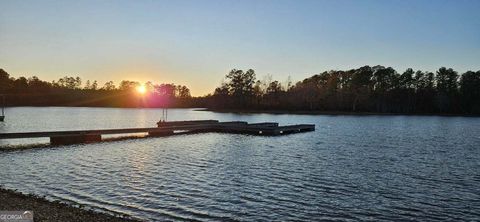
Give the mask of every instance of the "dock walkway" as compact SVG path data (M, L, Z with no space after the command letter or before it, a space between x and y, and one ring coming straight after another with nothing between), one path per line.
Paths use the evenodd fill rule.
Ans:
M284 126L279 126L278 123L269 122L261 123L254 123L250 124L246 122L239 121L225 122L220 122L217 120L197 120L195 121L181 121L157 122L158 127L146 128L134 128L112 129L59 131L33 132L5 133L0 133L0 139L14 139L37 138L50 138L50 143L56 145L95 142L102 141L102 135L115 134L126 134L145 133L152 137L173 135L180 133L203 133L210 132L246 134L268 136L274 136L311 131L315 130L315 124L303 124Z

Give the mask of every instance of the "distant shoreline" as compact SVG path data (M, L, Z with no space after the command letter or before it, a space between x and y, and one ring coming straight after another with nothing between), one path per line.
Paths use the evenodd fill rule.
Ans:
M340 111L331 111L309 110L293 110L261 109L217 109L197 107L169 107L165 109L193 109L196 111L207 111L219 113L227 113L250 114L276 114L280 115L283 114L306 115L335 115L358 116L371 116L375 115L384 116L434 116L457 117L480 117L480 114L459 114L437 113L393 113L371 112L362 112ZM20 108L24 107L39 108L46 108L50 107L57 108L104 108L127 109L164 109L163 107L127 107L105 106L64 106L60 105L56 106L52 105L53 106L8 106L5 108Z
M26 194L15 191L14 190L6 189L0 186L0 210L7 211L20 211L26 210L33 211L33 217L34 221L46 221L50 222L73 221L110 221L114 222L127 221L140 221L121 215L112 215L95 211L90 208L85 208L77 207L73 204L69 204L57 201L50 201L42 197L30 194Z
M357 112L335 111L329 111L307 110L300 110L296 111L290 110L259 110L237 109L216 109L202 108L198 108L194 111L207 111L219 113L227 113L250 114L275 114L279 115L284 114L307 115L335 115L358 116L371 116L375 115L386 116L435 116L458 117L480 117L480 115L466 114L452 114L430 113L390 113L368 112Z

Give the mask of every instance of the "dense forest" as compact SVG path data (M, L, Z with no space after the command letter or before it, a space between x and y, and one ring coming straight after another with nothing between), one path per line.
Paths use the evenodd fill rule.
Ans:
M285 82L274 81L271 76L266 76L261 80L257 80L255 71L251 69L246 71L234 69L227 74L222 84L211 94L201 97L191 97L188 87L174 84L154 84L150 82L143 84L132 81L121 81L117 88L111 80L100 87L96 81L87 81L83 84L81 78L67 76L51 82L43 81L34 76L14 78L0 68L0 94L7 95L8 106L95 106L118 107L203 107L219 110L252 110L256 111L269 110L298 111L355 112L395 113L410 114L445 114L480 115L480 71L468 71L460 75L452 69L443 67L434 72L416 71L409 69L400 74L391 67L375 66L365 66L360 68L344 71L327 71L305 79L294 84L289 80ZM142 84L145 88L147 93L140 95L137 89Z
M208 99L207 106L216 109L273 110L304 110L335 112L365 112L388 113L417 114L447 114L480 115L480 72L467 71L460 76L455 70L442 67L434 73L407 69L404 73L399 73L390 67L376 66L365 66L360 68L346 71L328 71L312 76L294 84L289 81L282 83L266 78L261 81L256 79L255 71L251 69L245 72L241 70L233 70L227 74L224 82Z
M97 82L88 80L83 84L80 77L72 77L66 76L56 81L49 82L40 80L38 77L34 76L28 78L24 77L15 78L11 77L6 71L0 68L0 94L6 95L7 106L81 106L104 107L191 107L193 99L190 94L190 90L186 86L171 84L154 84L149 82L142 84L138 82L125 80L120 82L117 88L112 81L106 82L103 86L99 86ZM140 85L145 89L145 93L141 94L137 90Z

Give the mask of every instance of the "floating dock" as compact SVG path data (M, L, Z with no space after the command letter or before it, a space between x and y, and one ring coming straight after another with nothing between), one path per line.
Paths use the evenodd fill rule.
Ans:
M249 123L240 121L226 122L220 122L217 120L195 120L193 121L181 121L157 122L158 127L148 128L134 128L112 129L88 130L60 131L34 132L8 133L0 133L0 139L14 139L37 138L50 138L50 143L54 145L74 144L81 143L97 142L102 141L102 135L116 134L118 135L125 134L146 133L149 137L168 136L177 134L194 133L204 133L208 132L227 133L245 134L265 136L274 136L311 131L315 130L315 124L304 124L281 126L277 123L272 122L256 123L249 124Z

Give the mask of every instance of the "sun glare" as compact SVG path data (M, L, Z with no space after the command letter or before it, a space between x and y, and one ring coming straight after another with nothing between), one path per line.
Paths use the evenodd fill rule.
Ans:
M145 94L146 92L146 87L143 85L141 85L136 88L137 92L141 94Z

